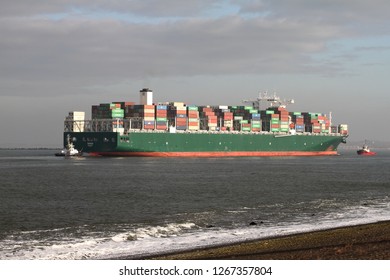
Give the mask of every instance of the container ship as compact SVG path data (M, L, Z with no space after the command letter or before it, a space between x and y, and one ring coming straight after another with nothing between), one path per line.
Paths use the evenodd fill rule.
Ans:
M271 97L264 94L251 101L243 101L244 106L210 106L188 105L182 102L153 103L153 91L147 88L140 90L140 103L128 102L119 102L103 103L91 106L91 119L86 119L85 112L73 111L65 118L63 135L64 147L71 143L77 150L92 156L194 157L216 157L299 156L319 156L338 155L337 149L340 143L345 143L348 136L348 127L344 124L333 126L331 122L331 117L321 113L305 112L289 112L286 106L294 101L283 101L275 95ZM263 101L269 103L268 107L260 109Z

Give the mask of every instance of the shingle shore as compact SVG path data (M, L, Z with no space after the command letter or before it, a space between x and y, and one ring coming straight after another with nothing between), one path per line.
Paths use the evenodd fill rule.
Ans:
M198 249L190 251L169 254L151 257L147 259L185 260L206 259L232 259L243 260L247 259L254 260L258 259L279 260L312 260L316 259L329 260L340 260L344 259L355 260L359 259L390 260L390 221L385 221L376 223L345 227L291 235L240 243L209 248Z

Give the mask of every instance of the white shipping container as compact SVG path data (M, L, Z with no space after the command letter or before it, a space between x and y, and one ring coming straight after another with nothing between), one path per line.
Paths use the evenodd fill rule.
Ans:
M113 128L113 132L119 132L121 136L122 135L124 134L124 128Z
M339 127L340 130L348 130L348 125L346 124L340 124Z
M85 120L85 112L79 111L71 111L73 112L69 112L68 118L69 116L70 120Z

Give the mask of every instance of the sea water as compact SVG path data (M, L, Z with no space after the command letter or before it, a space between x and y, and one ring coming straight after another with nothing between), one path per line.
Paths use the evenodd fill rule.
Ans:
M386 220L390 219L390 150L383 150L373 157L360 157L355 151L341 150L339 156L319 157L197 158L114 158L94 157L66 158L54 156L55 151L45 150L0 150L0 259L48 259L80 259L139 258L151 255L303 232Z

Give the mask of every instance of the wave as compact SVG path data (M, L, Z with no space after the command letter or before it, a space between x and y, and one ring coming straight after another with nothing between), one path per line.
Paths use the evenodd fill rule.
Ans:
M390 213L390 205L389 198L383 200L357 206L347 206L336 211L302 219L298 215L294 220L269 222L252 226L247 225L230 228L219 226L211 227L201 226L191 221L176 223L168 223L154 226L140 225L107 225L101 228L84 225L79 227L25 232L15 232L7 236L0 241L0 259L61 260L127 258L138 259L148 256L219 245L305 232L388 220Z

